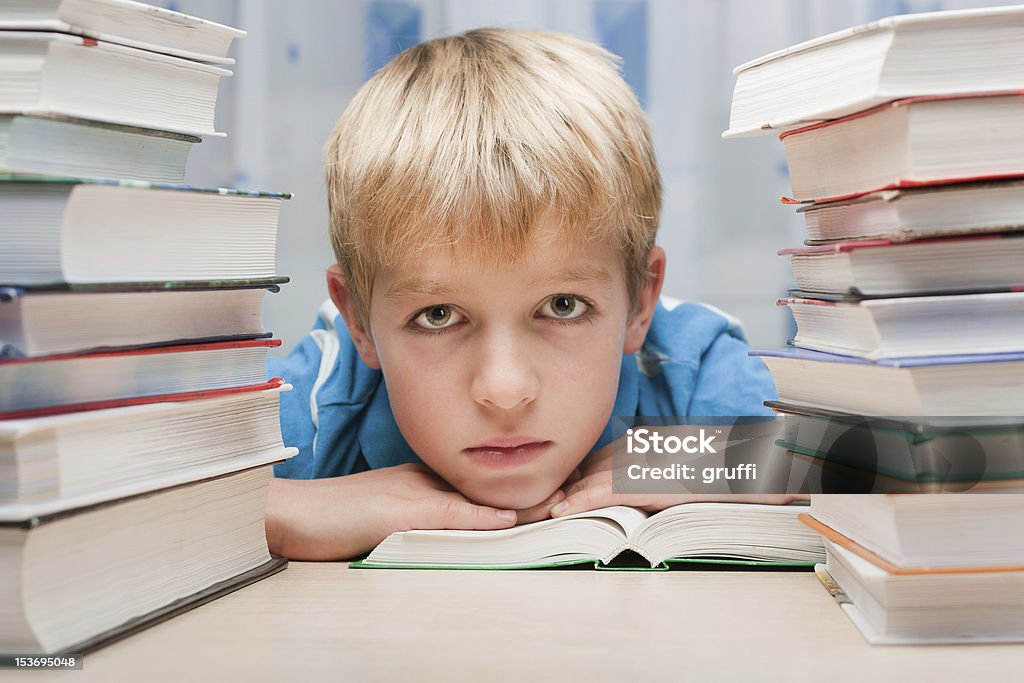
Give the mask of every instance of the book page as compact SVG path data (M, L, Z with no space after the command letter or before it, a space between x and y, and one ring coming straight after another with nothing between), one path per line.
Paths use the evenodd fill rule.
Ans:
M591 519L605 522L617 527L625 538L646 521L648 514L640 510L624 506L614 506L575 514L555 519L549 519L499 530L415 530L401 533L408 534L442 536L478 536L482 538L492 538L528 535L540 529L552 526L560 526L569 520L580 519Z

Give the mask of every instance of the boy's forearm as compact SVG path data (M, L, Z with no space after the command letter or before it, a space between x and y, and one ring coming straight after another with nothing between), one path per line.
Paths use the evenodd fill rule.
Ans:
M407 464L330 478L307 480L272 479L268 493L265 526L270 552L293 559L315 561L352 559L368 552L393 532L411 529L499 529L513 527L518 519L516 511L502 510L474 504L452 489L435 474L422 465ZM535 515L538 510L547 518L551 500L548 504L526 512Z
M339 519L338 492L329 484L334 480L294 480L273 478L268 493L265 525L268 545L271 553L297 560L317 561L350 559L366 551L355 538L340 532L339 523L356 521Z

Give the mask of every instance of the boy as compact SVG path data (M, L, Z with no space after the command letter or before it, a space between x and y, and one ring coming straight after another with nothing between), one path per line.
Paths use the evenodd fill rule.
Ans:
M360 89L329 138L325 149L332 242L338 262L327 273L330 296L312 333L270 374L285 377L295 390L282 396L282 426L286 444L300 447L300 455L278 466L268 499L267 532L272 551L298 559L347 559L366 552L393 531L415 528L497 529L617 503L660 509L694 496L612 496L607 446L612 415L741 415L762 413L761 401L775 395L770 376L725 317L704 306L683 303L670 311L659 303L666 255L655 243L662 191L646 120L610 53L574 37L541 32L487 29L417 45L400 54ZM787 496L761 498L783 503Z

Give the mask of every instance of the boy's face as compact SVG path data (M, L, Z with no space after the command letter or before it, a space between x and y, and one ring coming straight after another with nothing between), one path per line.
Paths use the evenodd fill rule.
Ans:
M368 314L370 335L345 315L364 362L383 371L394 416L406 441L430 468L472 501L501 508L520 509L539 504L563 483L594 445L609 420L617 392L622 354L634 352L642 344L660 288L665 253L653 247L650 262L656 275L632 316L619 252L607 244L584 244L571 251L546 243L540 235L516 264L487 263L482 265L453 260L448 248L427 249L401 269L377 272Z

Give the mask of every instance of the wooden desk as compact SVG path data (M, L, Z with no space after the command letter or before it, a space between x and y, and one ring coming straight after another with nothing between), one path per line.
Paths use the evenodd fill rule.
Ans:
M86 657L83 671L3 673L0 677L76 681L250 681L488 680L543 681L772 680L805 681L1020 680L1024 666L1024 645L896 647L870 647L810 573L675 572L671 573L574 571L538 572L350 570L342 564L292 563L286 571Z

